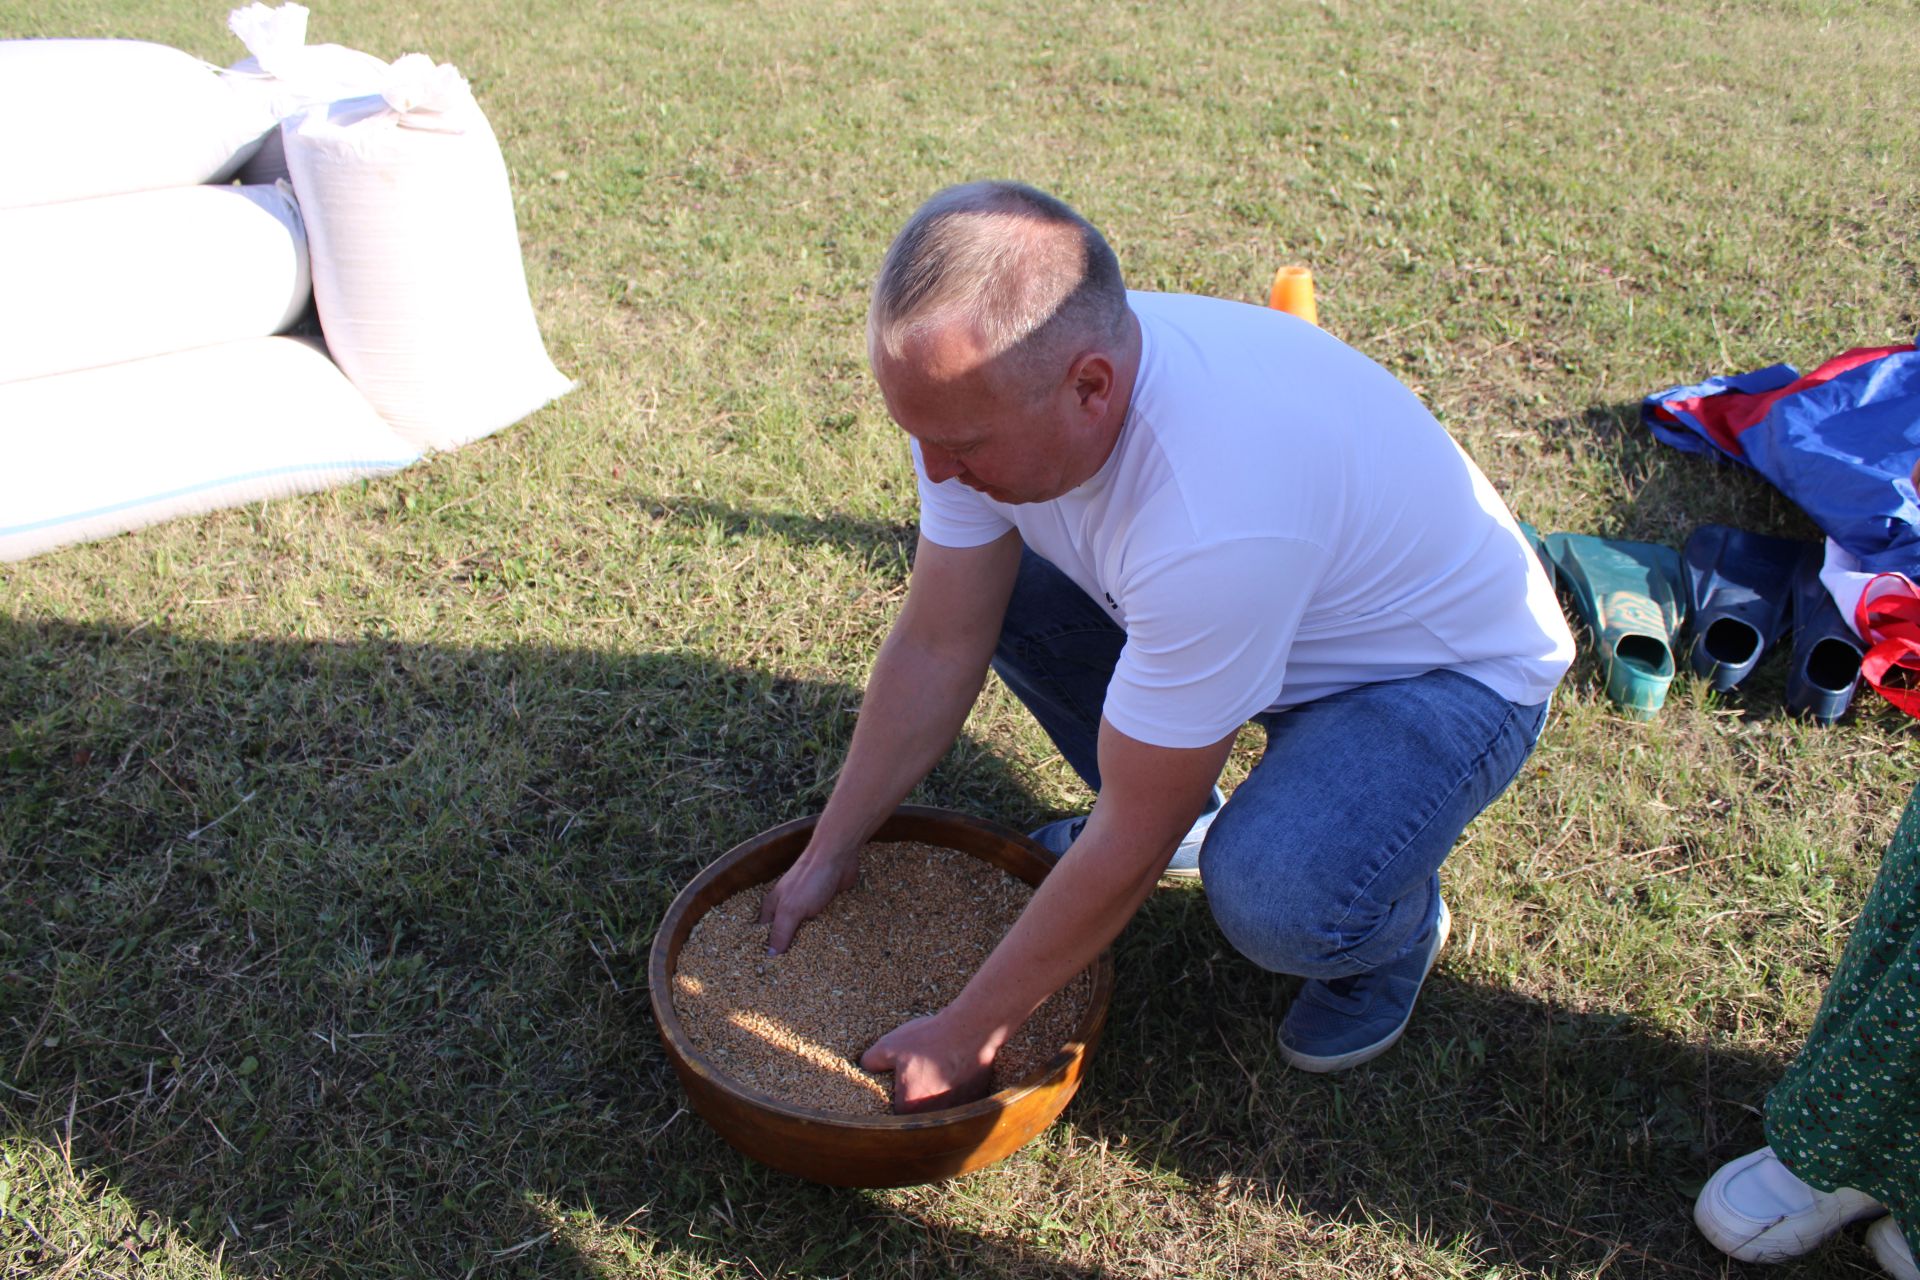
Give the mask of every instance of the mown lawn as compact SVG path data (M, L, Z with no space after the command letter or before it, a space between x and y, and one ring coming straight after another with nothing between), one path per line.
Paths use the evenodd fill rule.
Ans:
M1582 658L1532 765L1449 863L1457 931L1404 1044L1374 1065L1335 1079L1286 1071L1271 1036L1290 989L1229 951L1193 889L1159 893L1117 947L1120 987L1092 1078L1058 1125L1013 1160L946 1185L877 1193L825 1190L746 1163L684 1109L646 1013L644 952L673 892L719 850L821 804L908 567L915 507L903 449L863 368L864 288L890 233L920 199L951 180L1012 175L1062 193L1108 231L1135 286L1258 299L1279 262L1314 266L1324 324L1416 385L1524 517L1543 527L1678 542L1709 519L1803 537L1811 526L1760 482L1663 449L1636 427L1638 398L1670 383L1911 338L1920 325L1920 13L1909 4L1449 0L1420 4L914 4L335 0L314 12L312 39L457 62L490 112L513 172L529 279L551 351L581 389L503 435L372 485L174 524L0 568L0 1274L203 1276L1567 1276L1740 1274L1693 1234L1690 1195L1718 1162L1761 1143L1757 1106L1804 1033L1916 770L1911 724L1871 698L1831 730L1784 717L1780 664L1724 699L1684 679L1654 724L1615 717ZM1024 826L1087 802L1012 699L995 685L919 798ZM233 62L221 7L44 0L0 11L0 34L148 37ZM1847 1240L1780 1277L1877 1275Z

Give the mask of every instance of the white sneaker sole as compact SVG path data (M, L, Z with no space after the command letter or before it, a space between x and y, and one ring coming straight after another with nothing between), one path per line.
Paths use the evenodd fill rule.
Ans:
M1866 1233L1866 1240L1880 1266L1895 1280L1920 1280L1920 1269L1898 1225L1889 1217L1876 1222Z
M1176 859L1191 846L1195 860L1192 866L1182 867L1168 866L1162 873L1162 878L1196 882L1201 879L1201 871L1198 864L1198 855L1213 821L1220 810L1216 809L1199 818L1183 839L1175 855Z
M1302 1053L1287 1046L1283 1040L1279 1042L1282 1058L1293 1068L1312 1073L1331 1073L1358 1066L1383 1054L1393 1047L1403 1035L1410 1022L1413 1010L1410 1006L1407 1015L1389 1035L1374 1043L1340 1055L1316 1056ZM1436 932L1436 939L1423 970L1422 984L1431 972L1450 934L1451 919L1450 912L1442 898Z

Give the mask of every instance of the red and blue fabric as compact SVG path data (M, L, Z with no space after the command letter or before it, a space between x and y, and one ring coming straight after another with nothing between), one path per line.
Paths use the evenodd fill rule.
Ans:
M1684 451L1712 455L1751 468L1770 480L1839 544L1858 557L1864 570L1920 575L1920 500L1911 477L1920 458L1920 349L1905 345L1850 350L1803 376L1786 364L1659 391L1642 401L1642 419L1658 439Z

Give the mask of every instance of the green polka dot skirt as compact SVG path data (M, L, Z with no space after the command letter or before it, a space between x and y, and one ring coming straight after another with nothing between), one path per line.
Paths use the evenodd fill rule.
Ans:
M1847 1186L1867 1193L1884 1203L1911 1243L1920 1237L1920 791L1909 802L1817 1016L1806 1045L1766 1101L1766 1132L1776 1153L1799 1178L1825 1191Z

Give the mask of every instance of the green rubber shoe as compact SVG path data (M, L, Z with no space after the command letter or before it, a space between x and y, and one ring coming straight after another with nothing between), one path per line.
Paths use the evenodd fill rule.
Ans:
M1518 526L1528 544L1541 564L1547 575L1550 584L1554 584L1556 579L1556 569L1553 561L1546 548L1544 539L1535 526L1525 521L1519 521Z
M1675 673L1673 650L1686 616L1686 586L1681 558L1676 551L1663 545L1561 533L1543 539L1560 582L1592 636L1604 670L1607 696L1629 717L1648 721L1659 711Z

